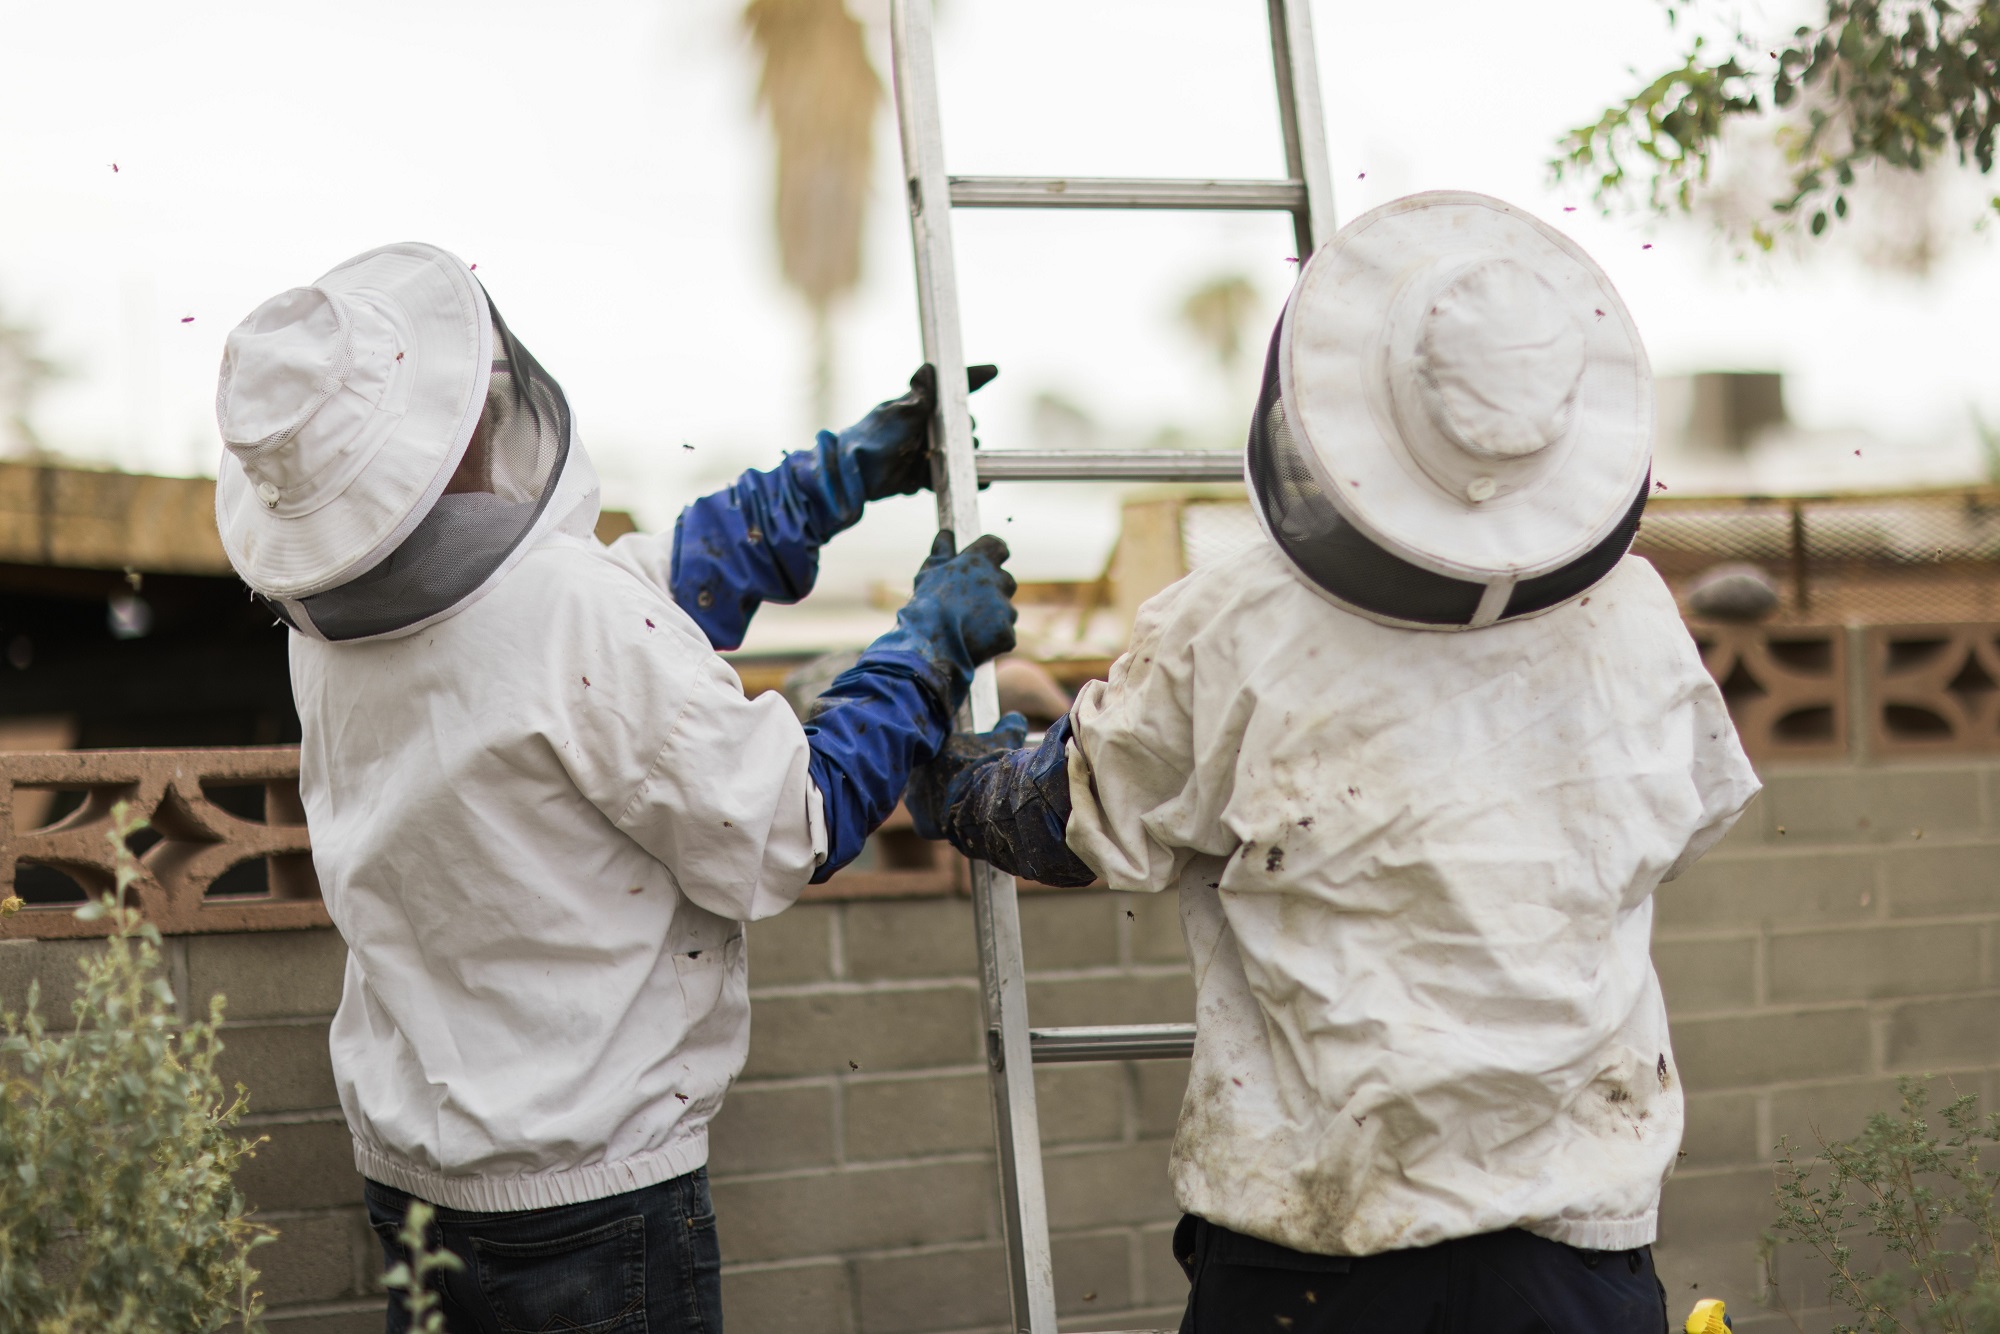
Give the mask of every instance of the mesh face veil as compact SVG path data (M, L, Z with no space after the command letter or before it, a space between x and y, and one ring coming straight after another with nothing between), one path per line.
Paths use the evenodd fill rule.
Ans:
M1558 569L1514 583L1501 606L1479 615L1488 584L1451 577L1417 566L1376 543L1342 515L1299 450L1280 387L1281 322L1271 341L1264 378L1247 445L1246 475L1262 526L1311 586L1340 606L1386 624L1434 630L1459 630L1533 616L1581 594L1608 574L1626 552L1636 534L1650 482L1644 479L1628 510L1610 534L1586 553Z
M342 585L291 603L259 598L287 623L333 642L393 635L437 619L479 594L514 559L553 501L572 449L572 417L561 387L508 330L497 310L491 310L494 355L484 410L443 491L408 536L385 559Z

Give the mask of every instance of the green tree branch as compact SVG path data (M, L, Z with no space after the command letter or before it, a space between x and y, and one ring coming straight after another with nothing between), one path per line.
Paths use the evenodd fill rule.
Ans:
M1768 250L1775 231L1801 221L1815 237L1849 213L1848 195L1861 169L1878 165L1920 173L1949 155L1983 173L1991 172L2000 125L2000 0L1827 0L1824 20L1797 28L1790 40L1773 48L1738 30L1720 51L1698 36L1681 65L1656 77L1637 93L1564 136L1550 169L1557 180L1586 182L1602 208L1644 206L1660 213L1691 210L1698 188L1708 182L1724 130L1731 122L1769 116L1786 161L1787 182L1752 237Z

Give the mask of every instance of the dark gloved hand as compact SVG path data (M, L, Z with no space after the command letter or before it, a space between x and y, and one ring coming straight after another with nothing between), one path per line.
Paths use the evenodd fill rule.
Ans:
M864 497L869 500L914 493L930 486L929 451L929 425L936 409L936 371L928 362L912 375L908 393L877 405L865 417L836 436L840 453L852 461L862 480ZM967 368L968 392L975 392L998 375L997 366L976 365Z
M1010 712L992 731L982 734L957 733L946 740L933 761L912 768L904 798L918 833L927 838L944 838L966 856L985 861L1009 873L1054 886L1082 887L1096 880L1096 871L1066 845L1067 826L1072 810L1068 776L1069 715L1057 720L1034 751L1024 748L1025 720Z
M963 702L975 667L1014 648L1016 611L1010 600L1016 589L1016 580L1001 567L1011 554L1003 540L991 535L981 536L964 552L955 554L955 535L946 529L938 534L931 552L916 577L912 599L898 612L896 629L878 639L869 650L915 652L932 667L939 696L953 711Z
M945 839L954 781L971 768L1024 747L1028 728L1024 715L1011 711L1001 717L992 730L983 733L953 732L932 761L913 769L903 800L919 836L932 840Z

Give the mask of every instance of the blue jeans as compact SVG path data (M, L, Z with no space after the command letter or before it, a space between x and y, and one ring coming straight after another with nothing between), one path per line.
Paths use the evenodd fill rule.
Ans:
M438 1208L431 1241L457 1255L465 1266L434 1281L449 1334L721 1334L719 1245L704 1168L644 1189L579 1204L515 1212L474 1213ZM397 1236L412 1196L369 1179L365 1192L370 1219L390 1268L408 1257ZM399 1294L391 1293L386 1326L387 1334L405 1334L409 1323Z
M1514 1229L1364 1257L1336 1257L1299 1252L1186 1215L1173 1236L1174 1255L1193 1283L1180 1334L1555 1334L1667 1334L1664 1293L1654 1272L1650 1246L1621 1252L1585 1251Z

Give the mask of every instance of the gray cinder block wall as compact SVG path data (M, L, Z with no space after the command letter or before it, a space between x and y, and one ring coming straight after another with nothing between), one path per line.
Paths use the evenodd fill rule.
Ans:
M1771 1221L1770 1164L1778 1136L1850 1135L1870 1110L1892 1107L1897 1073L1932 1073L2000 1108L2000 762L1778 771L1731 839L1659 896L1655 943L1689 1107L1684 1159L1667 1191L1658 1260L1676 1315L1706 1294L1728 1298L1741 1331L1791 1326L1758 1306L1757 1236ZM751 1061L715 1126L711 1167L725 1257L725 1310L734 1334L952 1334L1003 1329L1007 1313L969 908L962 899L813 902L750 929L754 1014ZM252 1129L272 1138L243 1176L246 1193L283 1238L259 1253L274 1334L359 1334L380 1329L379 1266L326 1066L326 1022L338 998L342 951L331 931L172 938L168 950L180 993L199 1006L217 988L229 995L227 1075L252 1089ZM1046 1068L1039 1073L1060 1309L1067 1329L1173 1328L1186 1290L1166 1244L1176 1214L1163 1174L1186 1067L1180 1062ZM1038 1024L1187 1020L1192 1002L1172 899L1097 893L1023 896L1031 1002ZM17 1008L31 977L42 979L45 1013L65 1013L77 943L0 943L0 1002ZM1822 1292L1810 1263L1781 1254L1778 1281L1795 1312L1816 1306Z
M1657 1257L1675 1312L1710 1294L1729 1300L1738 1331L1792 1329L1789 1318L1751 1304L1760 1280L1756 1240L1776 1214L1770 1198L1772 1149L1783 1135L1811 1147L1818 1135L1840 1139L1858 1132L1870 1112L1896 1108L1898 1075L1938 1075L1933 1107L1958 1092L1979 1094L1987 1111L2000 1104L2000 762L1770 771L1764 793L1721 847L1657 897L1654 955L1665 988L1689 1112L1680 1170L1667 1188ZM1824 1302L1823 1270L1808 1257L1781 1252L1775 1267L1781 1297L1795 1314Z
M1008 1317L1000 1216L969 903L962 898L809 904L750 929L754 1013L750 1062L716 1125L711 1167L724 1256L726 1319L754 1334L896 1334L1005 1328ZM1187 1287L1167 1244L1177 1214L1165 1178L1166 1154L1186 1082L1186 1061L1044 1067L1037 1078L1060 1312L1069 1328L1116 1329L1176 1324ZM1039 1025L1191 1021L1193 1008L1175 900L1165 895L1024 894L1021 907L1031 1011Z

